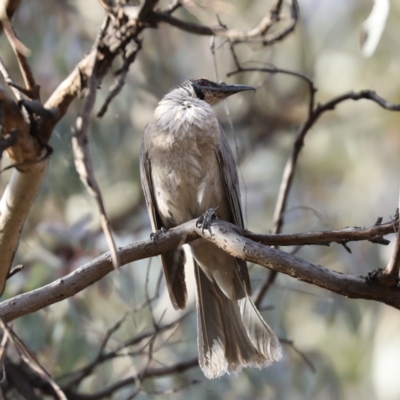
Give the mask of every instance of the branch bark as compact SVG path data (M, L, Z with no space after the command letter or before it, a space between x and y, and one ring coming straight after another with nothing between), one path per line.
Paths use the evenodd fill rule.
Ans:
M331 243L337 243L341 244L353 241L358 241L367 240L376 243L386 245L390 243L390 241L382 237L388 234L396 233L396 223L398 220L396 217L395 221L384 223L377 223L369 228L350 227L342 229L330 231L321 231L304 233L284 234L265 234L255 233L248 231L244 231L244 236L255 241L266 245L275 246L290 246L313 245L319 244L322 245L328 245Z
M227 29L222 26L213 27L185 21L176 18L165 12L154 12L149 14L148 19L151 23L158 23L163 22L175 27L186 32L198 35L213 36L218 36L228 39L233 43L243 43L251 41L256 41L265 46L269 45L281 40L293 31L297 23L299 17L297 0L292 0L290 3L291 21L289 25L279 32L266 35L267 31L282 17L276 13L280 10L282 1L277 0L272 7L270 12L266 14L254 28L242 31L234 29Z
M40 148L36 142L30 135L29 128L20 109L16 103L8 96L6 92L0 89L0 102L4 107L4 118L3 137L14 134L16 138L15 144L7 148L8 154L12 162L21 165L18 169L15 169L0 202L0 294L3 293L6 281L16 249L18 245L21 232L23 225L39 189L45 172L47 167L47 161L35 164L29 164L29 162L35 161L40 154ZM28 165L24 165L27 161Z
M139 241L119 249L121 265L142 259L155 256L174 249L199 237L203 237L234 256L260 265L272 270L286 274L301 281L310 283L350 298L359 298L378 301L400 309L400 290L396 287L389 287L378 283L367 283L365 278L348 275L329 270L319 265L281 251L253 241L245 237L246 232L235 226L226 222L218 220L212 223L212 238L207 232L203 233L197 228L195 219L168 231L166 234L160 236L155 244L152 239ZM110 254L105 253L62 278L40 288L14 297L0 303L0 316L5 322L9 322L24 315L31 313L72 296L96 282L113 270Z

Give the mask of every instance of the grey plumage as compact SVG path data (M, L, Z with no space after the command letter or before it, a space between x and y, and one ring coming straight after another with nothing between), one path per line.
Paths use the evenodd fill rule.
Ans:
M217 214L219 218L243 227L239 184L234 159L226 137L216 118L211 106L229 95L253 88L237 85L217 84L204 79L186 82L166 95L155 110L153 119L145 129L141 152L141 178L153 230L173 227L199 216L212 207L218 207ZM246 263L229 255L205 239L197 239L190 244L194 260L197 290L198 343L200 365L207 378L216 378L227 372L238 372L242 367L249 366L262 368L281 358L281 350L278 339L262 318L251 299L251 287ZM184 256L181 249L163 255L162 260L164 275L171 300L175 309L184 309L187 296L184 272Z

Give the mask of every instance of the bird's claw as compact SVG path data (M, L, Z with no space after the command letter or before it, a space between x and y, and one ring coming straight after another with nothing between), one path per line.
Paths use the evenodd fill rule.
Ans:
M196 222L196 227L199 228L201 227L202 234L204 234L204 230L210 231L209 232L212 237L211 224L212 219L217 219L216 210L217 212L218 207L216 208L211 208L201 215Z
M381 268L377 270L375 270L368 272L367 276L365 277L365 281L368 283L373 283L378 281L379 279L379 277L382 273L383 269Z
M160 230L155 231L150 234L150 239L153 240L153 243L156 244L157 239L162 235L166 233L167 233L167 229L166 229L163 227L161 227Z
M385 269L381 268L369 272L365 278L366 283L371 284L382 284L386 286L394 286L399 287L400 285L400 281L398 277L394 278L388 274L385 274Z

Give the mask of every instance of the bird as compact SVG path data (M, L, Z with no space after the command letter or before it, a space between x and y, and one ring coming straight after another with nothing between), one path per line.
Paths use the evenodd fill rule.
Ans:
M211 107L233 94L256 89L250 86L215 82L203 78L187 80L165 95L158 104L151 120L145 128L142 140L140 161L141 181L153 232L164 231L206 214L210 209L215 211L218 218L244 228L237 169L228 140ZM227 373L239 373L243 367L263 368L280 359L282 355L279 340L258 311L251 297L251 285L246 262L228 254L206 239L200 238L190 242L196 282L196 297L199 364L205 376L211 380ZM161 254L163 271L170 299L175 309L185 309L187 297L184 266L185 256L183 248Z

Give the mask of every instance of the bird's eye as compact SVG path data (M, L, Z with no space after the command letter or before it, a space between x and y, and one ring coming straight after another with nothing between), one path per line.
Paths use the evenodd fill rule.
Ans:
M197 82L202 86L208 86L208 81L204 79L201 79Z

